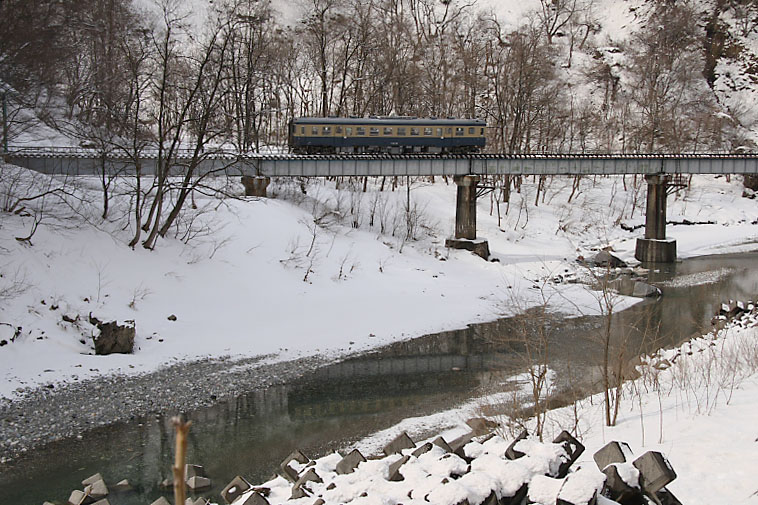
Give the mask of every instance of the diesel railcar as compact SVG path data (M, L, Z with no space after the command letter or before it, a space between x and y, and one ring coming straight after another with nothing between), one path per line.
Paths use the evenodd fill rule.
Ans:
M304 117L291 120L289 124L289 146L292 152L298 154L354 154L377 153L400 154L439 154L444 153L459 154L479 152L485 145L485 121L478 119L449 119L402 117L337 118Z

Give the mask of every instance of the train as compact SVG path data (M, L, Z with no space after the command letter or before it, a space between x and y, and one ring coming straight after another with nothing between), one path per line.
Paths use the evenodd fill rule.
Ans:
M423 118L400 116L343 118L339 117L302 117L292 119L289 124L288 144L291 152L298 154L372 154L376 153L395 154L466 154L478 152L485 147L486 121L479 119L455 119Z

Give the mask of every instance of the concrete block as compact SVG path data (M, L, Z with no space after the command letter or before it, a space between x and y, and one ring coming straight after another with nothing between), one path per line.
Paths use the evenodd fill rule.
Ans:
M428 442L420 446L415 450L411 453L411 455L418 458L420 456L432 450L433 446L433 444Z
M298 463L305 464L309 462L310 460L303 452L298 449L290 454L281 464L283 465L287 465L292 461L297 461Z
M238 475L231 481L227 484L221 492L221 496L227 504L230 504L245 492L251 488L251 486L245 479Z
M621 478L616 464L609 464L602 470L606 477L602 494L607 497L617 502L622 505L643 505L645 501L641 488L632 486Z
M325 502L322 498L318 498L313 504L314 505L324 505L325 503Z
M614 463L622 463L626 462L628 457L632 456L632 451L625 442L611 441L596 452L593 456L593 458L599 470L603 470L607 466Z
M320 483L323 482L319 475L312 468L302 474L294 485L292 489L291 499L295 499L310 496L311 492L306 486L308 482L316 482Z
M243 498L241 497L234 501L232 505L269 505L268 500L264 496L257 492L253 492Z
M654 493L658 491L676 478L676 474L666 459L660 452L652 451L648 451L634 461L633 464L640 472L640 482L644 490L649 493Z
M107 498L103 498L93 503L92 505L110 505L110 503L108 499Z
M566 476L570 467L578 458L584 452L585 448L576 438L571 435L568 431L564 430L553 440L553 443L560 444L566 452L568 459L562 462L558 471L558 477L562 478Z
M287 480L292 483L296 482L298 478L298 474L293 468L288 465L280 465L277 471L278 474Z
M150 504L153 505L171 505L171 504L166 498L162 496Z
M383 448L384 454L388 456L392 454L401 453L405 449L412 449L416 447L415 443L412 440L407 434L406 432L403 432Z
M172 489L174 485L174 482L172 478L166 478L159 482L158 487L165 490L170 489Z
M521 504L526 497L528 492L528 484L524 483L517 491L513 496L502 496L500 499L500 505L517 505Z
M432 444L437 446L441 448L447 452L453 452L452 449L449 444L445 441L443 437L439 436L434 441L433 439Z
M492 491L490 495L480 504L483 505L500 505L499 501L495 492L496 491Z
M655 495L661 505L683 505L668 489L664 487L655 493Z
M336 472L340 475L352 473L359 464L366 461L366 458L356 449L354 449L339 462L336 467Z
M71 492L68 502L71 505L86 505L90 504L95 501L83 491L79 490L75 490Z
M197 497L199 498L186 498L185 501L185 505L208 505L209 502L205 499L201 497Z
M450 442L451 451L460 457L466 459L464 448L468 443L472 441L474 437L474 433L470 432L461 436Z
M211 487L211 480L205 477L199 476L194 476L187 479L186 483L188 487L192 490L198 490L205 489Z
M526 439L528 436L528 432L524 429L512 442L506 450L505 454L505 458L511 460L515 460L524 456L525 454L521 452L514 449L515 445L520 441Z
M109 489L113 492L124 492L129 491L133 488L127 479L123 479L115 484Z
M203 467L199 465L189 464L185 464L185 479L189 479L189 478L197 476L202 477L206 477L205 471Z
M393 463L389 467L389 474L388 481L403 481L404 479L403 475L399 471L402 466L411 458L406 455L401 458L397 461Z
M83 487L85 487L98 481L104 480L100 473L97 473L85 479L81 483Z
M105 497L110 493L104 481L101 479L91 484L90 484L84 488L84 492L90 496L94 501L99 500Z

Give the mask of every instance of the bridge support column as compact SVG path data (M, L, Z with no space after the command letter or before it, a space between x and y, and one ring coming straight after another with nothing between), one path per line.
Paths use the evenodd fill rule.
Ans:
M464 249L473 252L484 259L488 259L490 253L487 240L476 238L476 200L477 186L480 180L479 176L471 175L455 176L454 180L457 186L455 237L446 240L445 246L456 249Z
M635 253L635 258L644 263L672 263L676 261L676 240L666 237L666 209L667 185L670 179L669 175L646 175L646 180L648 184L646 213L645 238L637 239Z
M242 176L241 181L245 189L245 196L265 197L267 196L266 189L270 182L270 178L258 176L254 177L248 176Z

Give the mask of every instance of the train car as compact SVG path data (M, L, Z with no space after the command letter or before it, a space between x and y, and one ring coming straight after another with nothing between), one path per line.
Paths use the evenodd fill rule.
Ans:
M485 121L478 119L447 119L403 117L336 118L303 117L291 120L289 126L289 147L294 154L351 154L374 153L404 154L413 153L421 154L460 153L470 153L477 152L485 146Z

